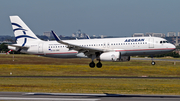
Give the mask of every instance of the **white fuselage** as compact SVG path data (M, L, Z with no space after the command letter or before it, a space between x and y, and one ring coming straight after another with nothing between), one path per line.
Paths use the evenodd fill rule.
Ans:
M74 44L85 47L90 47L99 49L103 49L104 51L121 52L121 55L124 56L143 55L148 55L161 54L169 52L175 49L175 46L172 44L167 42L165 39L156 37L126 37L124 38L113 38L95 39L90 39L72 40L64 40L64 42L66 42ZM49 57L64 58L70 58L87 57L82 53L78 53L78 51L73 50L69 50L68 46L61 44L56 41L33 41L35 42L28 43L27 46L31 47L27 50L23 50L22 48L21 52L23 52L37 55L41 55Z

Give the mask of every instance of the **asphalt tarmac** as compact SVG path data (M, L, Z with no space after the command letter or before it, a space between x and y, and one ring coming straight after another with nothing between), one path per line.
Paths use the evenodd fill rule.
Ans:
M145 76L135 77L130 77L116 76L0 76L0 78L93 78L91 79L95 78L99 79L103 78L108 79L180 79L180 77L149 77Z
M153 57L153 61L167 61L176 62L180 62L180 59L160 59L154 58ZM151 58L131 58L131 60L152 60Z
M180 101L180 96L162 95L133 95L115 94L88 94L70 93L30 93L12 92L0 92L0 101L34 101Z

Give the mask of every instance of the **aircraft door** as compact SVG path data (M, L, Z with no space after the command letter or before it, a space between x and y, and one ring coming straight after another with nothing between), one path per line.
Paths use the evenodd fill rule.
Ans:
M43 53L43 43L39 43L38 48L38 53Z
M154 48L154 39L153 38L149 38L149 48Z

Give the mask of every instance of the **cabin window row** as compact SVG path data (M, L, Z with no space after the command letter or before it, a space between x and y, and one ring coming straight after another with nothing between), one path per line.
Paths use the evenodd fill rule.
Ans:
M141 42L139 43L113 43L110 45L128 45L141 44L147 44L147 42Z
M128 45L141 44L147 44L147 42L143 42L139 43L111 43L112 47L114 45ZM94 46L106 46L106 44L90 44L88 45L79 45L83 47ZM49 48L67 48L67 46L49 46ZM107 45L109 46L111 44L108 43Z
M66 48L68 46L49 46L49 48Z

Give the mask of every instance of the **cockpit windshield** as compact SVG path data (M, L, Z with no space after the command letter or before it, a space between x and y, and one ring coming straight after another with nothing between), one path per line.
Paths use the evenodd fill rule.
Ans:
M163 43L170 43L168 41L164 40L165 41L160 41L161 45Z

